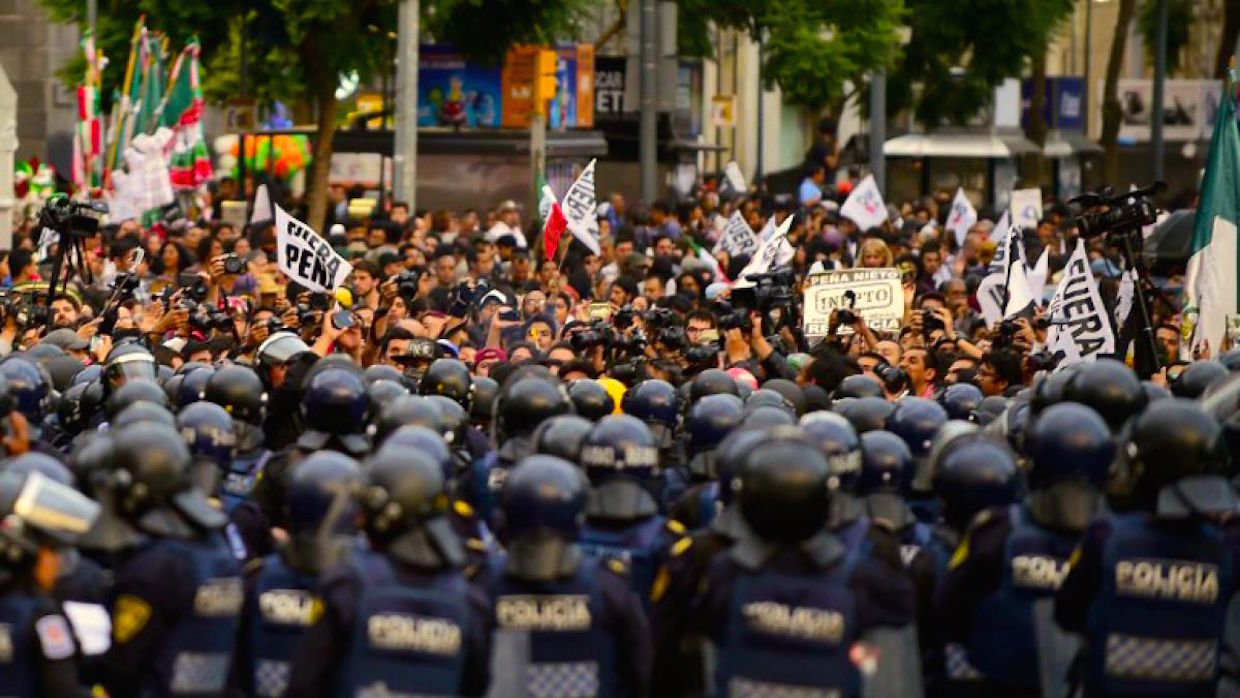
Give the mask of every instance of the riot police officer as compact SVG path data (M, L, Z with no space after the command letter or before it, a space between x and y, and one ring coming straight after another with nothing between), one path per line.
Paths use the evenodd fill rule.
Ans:
M276 452L295 442L302 428L299 408L304 377L319 357L292 331L281 331L269 336L256 350L257 370L268 398L263 424L266 446Z
M610 394L596 381L592 379L584 378L570 382L567 388L569 397L573 404L575 412L580 416L592 422L599 420L615 411L615 404Z
M982 512L974 520L949 565L939 590L939 617L946 636L964 646L970 663L985 678L978 688L986 695L1040 696L1048 693L1063 694L1067 661L1074 652L1074 643L1041 641L1059 634L1051 618L1053 598L1068 571L1068 559L1079 537L1101 505L1103 488L1116 449L1106 423L1092 409L1076 403L1058 403L1040 413L1026 439L1030 463L1028 474L1029 493L1021 504ZM1038 667L1055 667L1059 669L1041 673Z
M441 467L418 453L381 450L368 460L360 502L371 549L356 551L348 563L326 574L320 585L323 611L295 651L288 696L417 694L479 696L487 690L490 639L489 608L483 593L466 581L459 569L465 558L460 544L445 516L448 506Z
M631 415L610 415L594 426L583 441L580 460L591 486L585 511L586 521L581 540L583 548L592 554L621 560L629 567L630 584L645 602L649 600L656 570L664 562L670 548L685 532L684 526L660 515L655 493L660 485L658 474L659 457L657 445L647 426Z
M578 692L572 695L615 696L646 695L652 654L648 641L649 628L639 597L629 588L623 563L587 557L577 544L588 490L583 476L570 462L552 456L533 455L520 462L506 480L499 502L500 536L509 552L493 557L488 587L493 610L494 640L491 697L539 695L550 682Z
M57 580L57 551L71 544L74 538L89 529L99 512L97 504L71 488L35 472L6 472L0 475L0 551L5 562L0 567L0 651L0 694L16 696L86 696L79 683L76 661L79 650L70 626L50 594Z
M224 514L211 506L192 481L190 452L176 429L147 421L117 430L113 438L111 485L108 495L129 539L129 549L117 562L111 607L113 643L102 660L101 683L111 695L171 696L185 694L223 695L229 677L239 614L245 597L238 564L219 532L228 521Z
M825 456L795 429L775 428L748 450L739 496L740 511L753 535L744 536L710 568L705 579L696 623L716 647L714 682L716 695L783 693L860 696L863 676L850 655L854 641L864 638L881 646L872 680L882 679L893 695L917 695L921 679L911 669L913 597L907 577L889 570L869 556L848 549L826 530L828 512L821 504L828 497L831 468Z
M498 497L508 470L524 457L533 453L532 435L537 426L550 417L572 412L572 405L564 391L550 379L535 375L514 373L498 396L495 431L498 446L495 461L488 474L488 487L493 497Z
M1218 655L1228 607L1237 585L1233 553L1208 518L1234 511L1235 497L1226 480L1227 455L1219 425L1195 405L1181 400L1159 400L1132 421L1130 437L1121 445L1132 473L1134 510L1097 519L1087 528L1071 558L1072 565L1056 597L1054 618L1064 630L1084 635L1084 654L1076 679L1090 696L1144 695L1213 696L1218 677Z
M648 426L658 445L661 459L661 467L665 469L678 467L684 459L676 439L680 407L679 396L675 388L664 380L650 379L640 382L625 393L621 407L624 413L638 418Z
M948 420L947 412L936 402L924 398L906 397L897 402L884 427L905 441L914 457L915 472L908 503L919 520L926 523L934 523L937 517L932 487L933 474L928 466L928 456L935 434Z
M553 417L543 422L535 431L533 436L535 453L557 457L575 464L579 459L582 442L593 427L592 422L576 414L566 414Z
M669 509L670 516L692 530L696 530L708 524L714 518L719 494L717 483L717 462L719 446L732 431L739 427L744 417L743 404L738 397L724 392L705 396L690 408L685 427L685 435L687 439L686 451L690 479L692 483L686 491Z
M316 619L321 600L317 593L318 580L326 571L345 561L358 543L354 519L356 508L354 490L361 477L357 462L341 453L326 451L311 455L296 467L290 477L284 504L288 541L280 550L254 562L247 570L246 611L243 615L237 655L239 683L247 696L284 696L289 684L292 658L298 642Z
M232 419L236 445L236 453L233 459L225 465L221 490L221 498L226 511L232 512L242 502L249 499L255 483L272 453L265 447L262 427L268 397L261 380L253 370L242 366L227 366L211 373L203 389L203 400L223 408Z

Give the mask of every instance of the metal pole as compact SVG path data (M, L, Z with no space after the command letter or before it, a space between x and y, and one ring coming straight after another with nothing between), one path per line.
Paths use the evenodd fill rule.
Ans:
M639 136L640 192L642 202L649 206L657 197L657 114L655 101L657 92L657 16L655 0L641 0L640 45L640 127Z
M96 47L100 47L100 39L98 35L98 5L97 0L87 0L86 4L87 8L87 23L95 42Z
M1158 0L1158 20L1155 50L1155 70L1153 88L1151 119L1151 146L1153 162L1153 179L1160 182L1163 178L1164 143L1163 138L1164 114L1164 91L1166 75L1167 34L1168 14L1168 0Z
M400 0L398 19L397 74L395 89L394 152L393 157L393 194L394 200L408 203L410 211L416 210L417 120L419 0Z
M754 180L756 184L761 178L763 173L764 145L764 94L762 68L763 38L764 31L759 30L757 45L757 100L756 123L756 162L754 172Z
M1085 25L1083 78L1085 83L1082 100L1086 138L1090 137L1093 118L1091 107L1092 86L1091 82L1092 50L1092 7L1094 0L1085 0L1086 8Z
M885 69L872 72L870 95L870 131L869 156L871 172L880 191L886 196L885 179L885 160L883 152L886 130Z

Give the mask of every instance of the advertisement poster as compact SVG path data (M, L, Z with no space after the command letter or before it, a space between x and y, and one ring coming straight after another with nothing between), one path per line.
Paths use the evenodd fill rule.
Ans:
M594 122L594 90L595 72L593 46L588 44L554 48L556 56L556 89L547 106L547 124L550 129L591 128ZM503 100L502 109L502 125L507 128L528 128L532 109L534 64L539 47L519 46L510 50L505 60L501 80Z
M483 128L497 128L500 124L501 86L501 72L499 68L488 68L469 64L450 46L424 44L420 46L418 83L418 127Z

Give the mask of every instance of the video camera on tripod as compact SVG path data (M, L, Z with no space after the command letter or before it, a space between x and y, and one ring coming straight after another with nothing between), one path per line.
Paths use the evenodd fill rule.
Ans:
M51 232L59 235L57 250L53 263L47 295L46 306L49 310L52 302L59 294L56 287L59 282L61 293L68 287L68 274L62 281L61 273L67 262L70 269L76 269L86 282L90 283L90 270L86 263L83 246L86 238L92 236L98 231L102 218L108 211L107 206L101 202L90 202L74 201L62 194L57 194L48 199L39 213L38 222L40 233L36 245L46 248L48 241L44 239ZM76 266L72 256L76 251Z

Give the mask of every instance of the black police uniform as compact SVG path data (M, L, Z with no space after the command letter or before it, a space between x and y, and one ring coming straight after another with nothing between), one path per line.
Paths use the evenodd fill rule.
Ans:
M89 694L79 685L77 664L78 650L71 628L54 599L24 583L0 586L0 696L84 696Z

